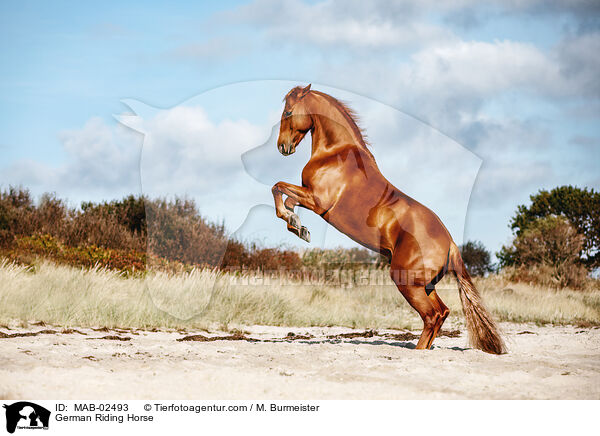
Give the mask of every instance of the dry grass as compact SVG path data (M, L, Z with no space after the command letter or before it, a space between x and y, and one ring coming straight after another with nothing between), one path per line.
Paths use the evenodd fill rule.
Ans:
M588 290L554 289L522 283L511 282L502 276L495 275L484 279L475 280L476 284L481 291L487 306L501 321L520 322L534 322L538 324L552 323L557 324L587 324L600 325L600 287L597 280L594 285L590 284Z
M384 272L377 271L371 286L337 287L320 284L281 283L278 279L268 283L253 276L242 280L229 274L200 270L176 274L150 273L144 278L125 278L114 272L103 270L85 270L42 262L33 269L5 262L0 262L0 324L24 323L38 321L65 326L94 326L148 328L208 328L216 325L223 327L234 325L341 326L360 328L420 328L422 324L416 313L411 309ZM600 324L600 288L584 291L554 291L522 284L513 284L498 275L476 281L485 303L498 320L504 321L567 324ZM452 311L451 318L458 323L464 322L454 281L447 277L438 287L438 292Z

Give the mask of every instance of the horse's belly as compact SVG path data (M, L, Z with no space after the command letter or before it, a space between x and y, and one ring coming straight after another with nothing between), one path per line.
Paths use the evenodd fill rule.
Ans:
M329 223L338 230L360 244L375 251L384 253L391 252L392 246L381 239L381 234L377 229L365 228L356 223L352 223L344 220L329 220Z
M328 212L324 218L337 229L362 245L386 255L392 255L398 246L407 240L414 240L419 249L419 257L424 258L428 253L433 259L438 251L441 257L446 256L451 238L444 226L434 213L424 206L403 194L391 185L373 190L374 185L353 190L351 195L342 195L339 200ZM438 259L432 263L439 264Z
M373 222L369 215L369 211L373 208L359 206L354 204L345 204L345 202L341 201L329 210L327 214L324 218L335 228L363 246L383 254L389 254L393 249L393 242L391 237L385 229Z

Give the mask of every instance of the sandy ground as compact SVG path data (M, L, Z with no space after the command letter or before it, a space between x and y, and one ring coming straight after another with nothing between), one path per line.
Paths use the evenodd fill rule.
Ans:
M408 332L381 330L372 336L361 331L342 328L300 328L253 326L244 327L237 340L177 341L191 335L200 335L199 339L232 335L225 332L197 332L79 329L71 331L51 326L32 326L28 328L0 327L0 397L10 399L365 399L600 399L600 328L538 327L533 325L503 324L510 350L508 355L494 356L467 347L466 333L437 338L433 351L414 351L415 341ZM19 334L41 332L36 336L23 336ZM360 333L355 337L343 336L351 332ZM260 340L252 342L241 337Z

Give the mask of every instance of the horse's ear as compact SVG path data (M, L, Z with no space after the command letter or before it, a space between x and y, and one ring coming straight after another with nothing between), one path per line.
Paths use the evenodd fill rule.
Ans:
M302 89L298 97L300 99L304 97L309 93L311 88L311 84L309 84L309 85Z

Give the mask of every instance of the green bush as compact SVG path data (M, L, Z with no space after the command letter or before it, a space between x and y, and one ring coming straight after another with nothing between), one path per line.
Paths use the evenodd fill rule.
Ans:
M124 199L98 203L83 202L80 209L70 208L53 194L44 194L36 206L29 191L19 187L12 187L0 193L0 254L26 263L33 262L35 257L45 257L57 262L78 266L92 267L96 265L121 271L138 271L144 268L140 262L150 260L151 267L175 271L187 270L192 266L262 270L280 270L296 271L303 267L300 257L295 251L276 248L263 248L253 244L244 244L229 237L223 224L212 223L201 217L193 200L176 198L172 200L129 196Z
M571 186L560 186L549 191L541 190L536 194L530 197L532 203L528 206L520 205L515 216L511 219L511 227L518 237L533 225L538 219L555 216L564 217L583 238L580 250L578 254L582 264L586 266L590 271L600 267L600 193L590 189Z
M497 255L501 264L513 279L557 288L571 287L576 289L585 287L588 280L588 272L581 260L580 255L584 242L584 237L576 231L566 218L557 216L551 216L537 219L515 237L511 245L503 247Z
M92 245L73 247L64 245L52 236L46 234L21 237L17 238L13 247L7 254L8 258L17 262L32 265L37 258L45 258L61 264L66 264L71 266L88 268L99 267L118 271L128 274L146 271L146 254L132 250L122 250L108 249Z
M463 261L469 273L474 276L484 276L494 270L491 263L491 254L480 241L468 241L468 242L460 246L460 250Z

